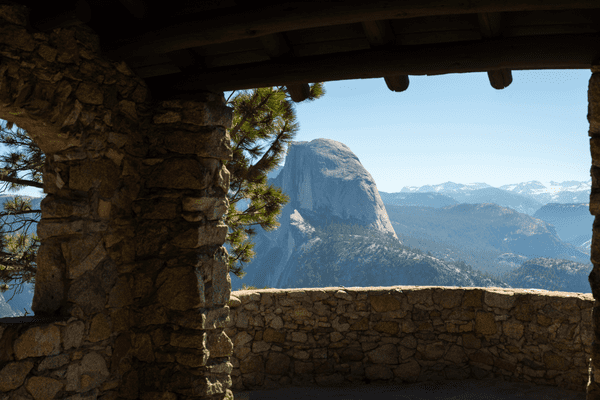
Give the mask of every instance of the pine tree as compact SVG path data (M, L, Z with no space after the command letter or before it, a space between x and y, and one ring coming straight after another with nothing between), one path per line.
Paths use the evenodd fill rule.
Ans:
M298 128L291 98L286 87L253 89L250 93L243 91L230 102L234 109L232 126L230 133L233 150L233 160L225 163L230 175L229 208L225 219L230 231L226 239L236 257L230 256L228 263L229 270L241 279L245 275L242 263L250 261L255 255L252 249L254 245L243 232L254 236L255 231L243 227L260 224L264 230L271 230L280 225L275 219L290 199L279 190L266 183L266 174L278 166L282 159L285 144L292 140ZM16 195L13 201L6 201L4 205L5 213L0 213L2 224L0 228L0 294L13 288L7 284L15 279L18 283L20 292L23 283L35 283L36 256L40 241L36 234L27 234L6 235L24 227L28 223L27 229L41 218L41 210L32 210L30 200ZM43 188L43 166L46 158L41 150L24 130L19 128L14 133L10 122L0 132L0 142L10 147L25 147L27 152L12 152L9 156L0 158L6 164L0 171L0 180L7 183L2 191L18 191L28 186ZM248 151L253 159L260 156L262 148L258 145L250 148L258 139L267 140L275 138L273 142L257 163L251 166L242 151ZM315 83L310 88L309 102L325 94L322 83ZM236 210L235 203L246 198L251 200L248 209L242 212ZM18 178L17 171L29 171L32 179L28 180ZM24 224L14 230L4 231L4 224L12 225L20 222ZM9 215L16 219L11 222L3 222ZM32 217L28 219L15 217L24 215ZM236 268L236 263L242 264Z
M265 231L270 231L281 225L274 218L280 214L283 206L289 201L289 197L282 193L281 189L275 188L271 185L267 186L266 174L276 168L283 159L284 145L291 141L299 128L290 95L285 87L274 88L268 87L253 90L251 94L244 92L240 93L231 102L236 110L230 134L233 145L233 160L225 165L231 174L230 191L236 193L229 196L230 205L225 223L231 228L226 240L231 247L234 255L229 258L229 270L241 279L245 274L241 265L250 261L256 255L252 250L255 244L245 240L248 234L252 236L257 233L251 228L245 229L241 226L260 225ZM257 163L250 167L242 151L247 150L253 159L260 156L261 147L257 145L252 147L258 139L273 139L273 142ZM316 83L310 87L310 95L307 100L311 101L325 94L322 83ZM251 201L248 208L243 212L236 211L235 203L248 197Z
M27 235L16 231L24 228L28 230L32 223L38 222L41 217L41 210L31 210L31 200L16 195L13 200L7 200L4 204L5 213L0 213L2 224L0 228L0 293L12 288L6 283L15 280L19 282L19 294L22 289L22 284L34 282L36 269L35 258L40 242L36 234ZM7 123L0 132L0 142L12 148L25 147L25 152L12 152L7 156L0 157L0 161L4 162L5 166L0 171L0 181L6 182L1 192L7 191L16 192L27 186L43 188L42 178L43 174L44 155L40 148L35 144L24 130L19 128L15 131L11 131L13 124ZM29 171L32 180L20 179L16 174L20 171ZM6 232L4 228L5 225L9 225L11 229ZM22 223L19 227L12 229L16 223ZM8 218L12 218L12 222L5 222ZM16 233L11 235L6 233Z

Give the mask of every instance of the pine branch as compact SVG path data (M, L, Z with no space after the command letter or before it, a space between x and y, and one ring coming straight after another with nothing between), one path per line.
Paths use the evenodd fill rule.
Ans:
M0 181L1 181L18 184L20 185L36 187L44 189L43 183L41 183L34 181L18 179L19 178L0 177Z

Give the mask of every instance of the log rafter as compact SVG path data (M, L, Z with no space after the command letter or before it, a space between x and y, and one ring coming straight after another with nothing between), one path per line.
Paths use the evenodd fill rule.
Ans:
M478 19L482 36L487 39L492 38L497 38L502 36L502 13L478 13ZM491 86L499 90L509 86L512 81L511 69L503 68L502 69L487 71L488 76Z
M294 57L292 49L287 42L283 34L281 33L274 33L276 34L267 35L260 37L261 42L265 51L266 51L270 58L275 60L280 59L288 59ZM301 102L308 98L310 94L310 88L308 83L292 83L286 85L291 97L294 102Z
M459 0L433 0L426 5L420 0L405 0L401 2L349 0L342 2L309 1L272 3L260 0L242 4L233 0L198 2L191 0L171 0L169 4L139 0L67 0L51 5L34 0L15 0L30 5L28 28L45 32L77 24L86 24L99 33L102 52L114 61L125 61L141 77L146 79L154 94L189 96L200 90L232 90L285 85L294 101L303 101L310 95L308 82L385 77L387 87L393 91L405 91L409 85L408 75L429 75L486 71L492 88L503 89L512 83L511 69L586 68L600 60L597 45L591 45L600 33L600 3L596 0L477 0L466 2ZM116 26L109 28L106 22L109 16Z
M386 20L381 21L370 21L362 22L362 26L371 48L391 48L396 45L396 38L390 23ZM388 88L393 91L397 92L401 92L407 89L409 85L409 77L405 74L398 75L393 75L385 76L384 79Z
M162 88L163 93L191 93L198 90L210 90L225 91L284 85L295 83L377 78L401 73L407 75L439 75L443 74L488 71L503 69L521 70L534 69L583 69L600 62L600 34L582 34L578 35L539 35L524 37L489 39L485 41L476 41L413 46L399 46L389 49L374 49L330 54L292 59L286 59L210 69L200 75L183 73L163 76L149 79L149 83L156 88Z
M146 17L147 11L146 7L142 0L118 0L128 11L134 18L141 19Z
M425 3L421 0L407 0L396 2L373 0L368 2L352 0L341 3L333 2L286 2L267 5L260 2L238 7L219 9L197 14L193 20L185 22L179 21L134 36L121 39L106 48L107 53L114 58L120 58L164 53L185 48L197 47L243 39L249 39L285 31L335 25L390 19L400 19L427 16L478 13L488 13L513 11L555 10L598 8L597 0L550 0L542 2L533 0L493 0L466 2L439 1L434 4Z
M79 0L73 3L57 3L50 12L46 10L40 11L33 7L34 13L30 17L30 22L36 30L47 32L57 28L66 27L74 25L83 24L89 22L91 18L91 8L89 2L85 0Z

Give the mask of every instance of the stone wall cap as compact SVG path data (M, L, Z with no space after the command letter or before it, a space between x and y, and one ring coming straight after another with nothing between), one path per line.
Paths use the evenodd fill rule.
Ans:
M232 296L243 297L255 292L270 293L304 292L323 291L328 291L348 290L366 292L403 291L429 290L433 289L456 290L481 290L489 292L502 293L538 294L565 297L577 297L582 296L593 301L593 295L589 293L554 291L544 289L524 288L479 287L436 286L400 286L378 287L349 287L339 286L337 287L296 288L280 289L281 288L260 289L254 289L238 290L232 291Z

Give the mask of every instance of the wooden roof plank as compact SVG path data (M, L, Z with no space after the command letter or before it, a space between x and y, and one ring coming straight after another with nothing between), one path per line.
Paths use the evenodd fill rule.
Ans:
M385 46L396 45L396 37L392 28L389 22L385 20L380 21L368 21L362 22L363 31L368 40L371 47L374 48Z
M51 9L43 9L45 10L36 9L30 14L29 23L36 29L44 32L52 30L56 28L65 27L86 23L90 21L91 17L91 11L90 4L84 0L78 0L77 2L70 4L69 3L63 4L59 3Z
M284 32L289 41L292 45L305 44L327 41L335 41L339 40L364 38L364 32L361 23L352 23L347 24L296 30Z
M515 27L520 26L554 25L575 24L598 24L600 21L600 9L590 9L583 12L580 10L545 10L535 11L507 12L503 13L503 17L506 21L506 25Z
M363 37L363 38L321 42L294 46L294 51L297 56L302 58L308 56L323 55L327 54L348 52L353 51L366 50L370 49L370 47L367 39Z
M134 18L140 19L144 18L147 14L147 10L145 5L143 1L139 0L118 0L128 11Z
M140 77L144 79L153 77L160 76L177 73L181 72L181 69L171 63L166 64L158 64L150 66L146 66L137 68L132 68L133 71Z
M600 32L600 25L585 24L583 25L556 25L520 27L507 27L504 33L504 37L514 37L522 36L543 35L570 34L592 33L596 33Z
M219 9L197 14L199 19L186 22L176 21L169 26L155 27L148 32L120 39L106 47L107 54L114 58L123 58L129 55L138 55L159 54L181 49L256 37L303 28L311 28L376 20L413 18L424 16L514 11L588 9L600 8L599 0L546 0L542 2L535 0L482 0L465 2L461 0L438 0L427 2L420 0L405 0L401 2L374 0L367 2L356 0L349 0L342 3L321 1L297 2L284 2L262 6L253 3L243 7L234 7Z
M193 48L196 53L203 56L209 56L233 53L234 52L242 52L250 50L262 50L263 48L260 38L253 38L251 39L237 40L229 42L198 47Z
M277 58L283 56L287 54L291 54L291 47L287 43L283 34L279 33L275 33L277 34L266 35L259 38L264 49L270 58Z
M221 55L213 57L205 57L204 60L205 65L209 68L220 68L234 65L243 64L255 63L260 62L268 62L270 59L263 49L262 51L251 51Z
M432 44L439 44L456 42L480 40L482 37L480 32L471 30L467 31L456 31L436 32L432 32L416 34L405 34L399 38L399 44L403 45L412 46Z
M423 33L445 31L478 31L479 27L477 19L477 14L465 14L463 15L449 15L431 16L407 19L391 19L389 20L396 35Z
M219 67L265 61L269 59L264 49L252 44L249 48L239 45L233 47L224 45L220 52L213 54L205 48L197 48L169 53L165 55L152 55L144 57L132 57L126 61L133 68L162 64L169 60L168 55L184 51L198 54L197 59L204 59L206 63L204 67ZM363 37L341 41L328 41L299 45L294 45L294 52L300 57L369 49L368 40ZM481 33L474 31L456 31L423 33L416 35L396 35L396 41L403 45L412 45L453 42L458 41L476 40L482 37ZM560 34L596 33L600 32L600 26L554 25L553 26L521 27L522 31L503 31L503 37L528 36L546 34ZM285 35L288 43L292 41L288 39L297 32L290 32ZM247 43L254 42L260 43L260 38L243 41ZM182 63L174 62L177 66L182 67ZM228 49L236 49L227 53ZM360 27L362 24L352 24ZM213 48L219 45L207 46Z
M480 30L482 37L487 38L500 37L502 33L502 13L480 13L477 15L479 22Z
M251 40L239 41L218 45L214 45L192 49L197 53L210 60L211 66L224 66L236 64L262 61L267 59L259 45L243 46L255 41L260 44L259 38ZM313 36L310 43L296 41L298 31L292 31L285 34L298 57L340 52L368 49L369 45L363 34L355 34L353 38L345 40L328 40L327 36L319 37ZM396 32L396 40L399 45L415 45L475 40L483 38L478 29L472 30L424 32L413 34ZM548 34L566 34L595 33L600 32L600 26L580 25L556 25L512 28L505 25L503 37L526 36ZM402 21L391 21L392 28L396 31L397 23ZM353 26L361 28L361 24L352 24Z
M153 78L148 81L156 90L175 93L198 90L231 91L296 83L375 78L402 74L409 75L434 75L452 73L479 72L506 69L518 70L535 69L584 69L600 62L600 34L579 35L560 35L489 39L485 41L478 41L417 46L399 46L393 49L367 50L309 57L298 59L273 61L219 68L198 74L176 74Z

